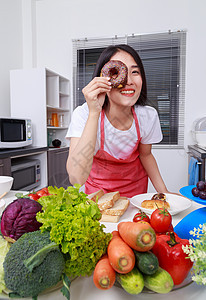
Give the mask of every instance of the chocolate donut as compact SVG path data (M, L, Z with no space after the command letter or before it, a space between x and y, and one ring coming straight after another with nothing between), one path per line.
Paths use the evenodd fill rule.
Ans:
M166 195L163 193L157 193L153 195L151 199L152 200L160 200L165 201L166 199Z
M110 80L112 87L117 88L121 88L125 86L127 82L127 78L128 72L127 66L122 62L118 60L111 60L105 64L102 69L101 72L100 76L105 77L110 77Z

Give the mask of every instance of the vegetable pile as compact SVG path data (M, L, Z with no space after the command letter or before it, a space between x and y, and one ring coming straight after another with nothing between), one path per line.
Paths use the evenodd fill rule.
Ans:
M172 217L168 211L164 208L159 208L154 211L150 217L141 211L134 215L133 222L120 222L118 225L118 230L112 232L112 238L107 249L107 255L104 255L97 264L93 276L93 280L96 287L103 290L109 289L114 285L119 285L130 294L137 294L141 293L144 287L155 292L164 294L170 292L174 285L179 285L184 281L192 267L193 263L184 252L182 248L183 246L189 245L189 241L184 239L180 239L174 232L172 224Z
M65 254L66 263L65 268L66 274L70 276L91 275L98 261L106 251L109 242L111 238L111 234L107 234L103 230L105 226L100 224L99 221L101 214L97 204L91 200L88 199L86 194L79 191L78 187L73 187L69 186L66 191L64 188L49 187L49 191L51 195L40 198L39 202L42 206L42 212L38 212L36 217L39 222L43 224L41 227L41 232L49 231L51 240L60 246L61 251Z
M28 195L16 200L6 207L2 215L1 225L2 237L0 235L0 291L7 289L12 297L31 297L36 300L38 295L46 289L54 286L62 280L64 285L61 290L66 299L70 299L69 287L73 278L79 276L93 276L94 285L99 289L106 290L117 284L130 294L140 294L144 287L155 292L165 294L172 290L174 285L183 282L192 267L193 263L183 251L184 247L189 253L189 241L181 239L174 233L171 214L164 208L155 210L150 217L141 212L135 215L132 222L119 222L116 232L104 233L105 226L99 222L101 218L101 213L96 202L88 199L86 194L79 191L80 185L66 188L49 187ZM34 195L38 195L34 202Z
M62 280L64 285L61 291L66 298L70 299L69 287L73 278L77 276L91 275L98 261L106 252L108 244L112 237L112 234L103 232L105 226L100 224L101 213L96 203L88 199L86 194L79 191L80 186L76 185L73 187L63 188L49 187L44 195L41 196L35 201L26 196L19 195L20 198L12 202L4 211L2 215L1 226L3 243L0 242L1 251L0 262L0 292L6 290L10 297L31 297L36 300L39 294L46 289L54 286ZM9 242L6 240L9 236Z

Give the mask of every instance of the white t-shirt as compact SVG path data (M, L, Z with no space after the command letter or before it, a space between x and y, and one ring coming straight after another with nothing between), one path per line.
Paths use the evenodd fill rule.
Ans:
M105 114L104 127L105 140L104 145L104 150L116 158L125 159L132 152L135 145L137 141L137 133L134 119L132 125L128 130L123 131L117 129L110 123ZM156 110L152 107L148 106L135 106L135 111L138 119L142 144L150 144L159 143L162 139L162 133L158 115ZM71 137L81 137L84 128L88 117L89 112L88 107L86 102L84 104L76 108L73 112L70 125L67 133L66 138L70 140ZM100 148L100 126L101 114L98 122L97 139L95 149L95 154Z

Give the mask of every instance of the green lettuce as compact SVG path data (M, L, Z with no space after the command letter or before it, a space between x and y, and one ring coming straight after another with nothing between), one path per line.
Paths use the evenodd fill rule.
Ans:
M65 256L66 262L66 269L65 271L68 276L82 276L91 275L94 269L96 264L103 254L106 253L107 247L112 236L110 233L105 233L104 230L105 226L99 222L101 217L101 213L96 203L88 199L86 194L82 192L79 192L80 185L76 185L73 187L69 187L65 190L64 188L50 187L48 189L51 195L40 198L39 201L42 206L42 212L37 212L37 220L42 223L41 231L50 231L50 239L60 246L62 252Z
M2 292L6 287L4 279L4 272L3 263L6 255L9 250L9 249L11 245L10 243L5 240L1 235L0 238L0 293L2 293Z

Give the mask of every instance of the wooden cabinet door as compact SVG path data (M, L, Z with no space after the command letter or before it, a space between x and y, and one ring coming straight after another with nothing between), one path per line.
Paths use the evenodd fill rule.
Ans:
M48 151L48 185L55 186L59 188L60 187L66 188L71 185L69 181L68 172L67 174L66 166L66 162L68 157L69 149L70 148L60 148L58 149L53 149Z
M9 158L2 158L4 159L0 159L0 176L11 176L11 159Z

